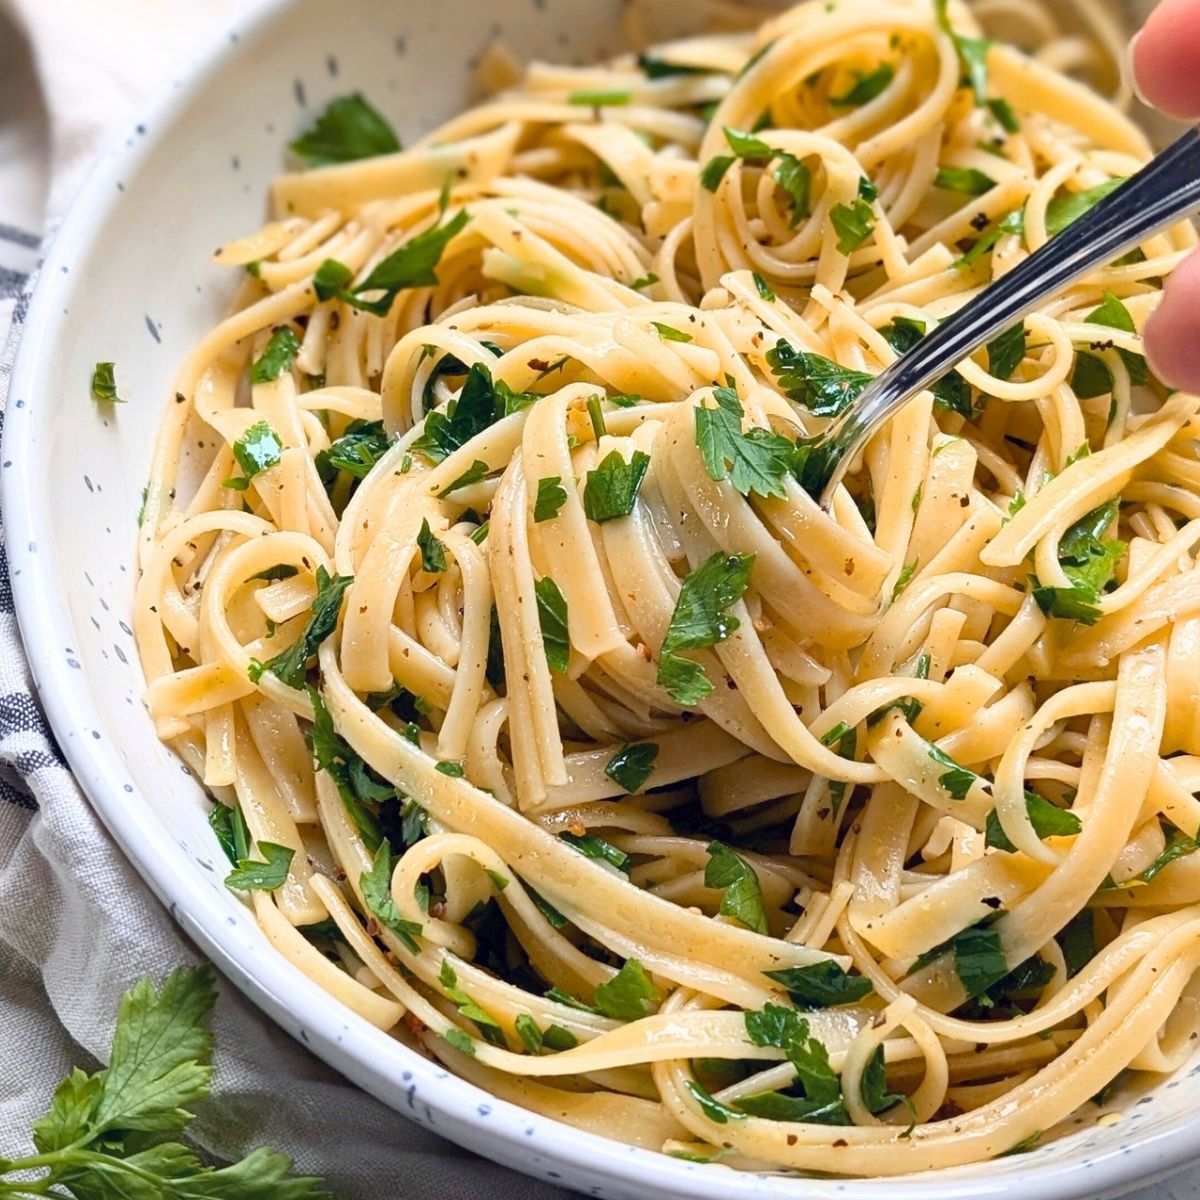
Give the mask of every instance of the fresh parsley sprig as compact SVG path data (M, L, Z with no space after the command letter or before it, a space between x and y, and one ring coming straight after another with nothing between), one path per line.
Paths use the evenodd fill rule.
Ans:
M292 1160L275 1151L260 1147L238 1162L219 1169L203 1164L194 1151L170 1135L182 1133L194 1118L189 1108L210 1094L212 1038L204 1023L216 999L212 967L178 968L157 989L145 978L126 993L120 1003L108 1067L89 1074L77 1067L55 1090L48 1113L32 1127L36 1155L14 1159L0 1158L0 1196L152 1199L172 1197L219 1197L225 1200L332 1200L318 1178L291 1176Z

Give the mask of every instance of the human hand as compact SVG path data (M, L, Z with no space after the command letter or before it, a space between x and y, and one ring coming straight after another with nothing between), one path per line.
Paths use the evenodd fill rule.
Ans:
M1131 45L1133 78L1140 96L1166 115L1194 122L1200 121L1200 0L1162 0ZM1200 392L1200 252L1191 254L1168 278L1160 306L1148 322L1144 331L1146 355L1155 374L1170 386L1192 392Z

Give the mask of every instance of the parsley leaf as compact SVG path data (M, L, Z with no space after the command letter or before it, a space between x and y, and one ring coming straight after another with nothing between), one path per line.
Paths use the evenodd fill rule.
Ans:
M722 73L719 68L685 64L668 61L651 54L639 54L637 61L638 67L652 80L674 77L716 74Z
M538 523L554 518L567 499L567 494L562 485L561 476L539 478L537 489L534 512L534 520Z
M458 985L456 972L447 956L442 961L439 973L439 982L448 998L454 1003L462 1016L474 1022L478 1026L485 1037L494 1044L505 1044L497 1019L471 999L469 995ZM495 1031L490 1037L489 1030Z
M587 473L583 498L586 515L589 519L602 523L627 516L632 512L639 491L650 464L650 457L643 451L635 450L628 464L618 450L612 450L595 469Z
M340 294L351 281L354 274L349 267L335 259L327 258L319 266L313 277L313 287L319 301L326 301Z
M494 380L484 364L474 364L466 374L466 379L457 398L449 401L445 412L433 411L426 416L422 433L412 444L412 449L421 453L435 464L440 462L498 421L526 407L537 399L535 395L515 392L501 380Z
M935 180L936 187L953 192L976 196L983 195L996 186L996 182L984 173L976 169L942 168L937 173Z
M651 321L651 323L663 340L676 342L687 343L691 342L693 339L691 335L667 325L656 321Z
M839 203L832 208L829 214L829 218L838 236L837 249L842 255L850 255L869 239L875 228L875 215L871 203L859 197L851 204Z
M1029 576L1033 594L1038 604L1047 615L1076 620L1089 625L1095 624L1101 614L1096 602L1112 580L1116 566L1125 555L1127 544L1119 539L1105 539L1101 536L1117 518L1120 504L1114 500L1094 510L1068 529L1060 541L1059 560L1070 583L1070 587L1054 587L1042 586L1035 575Z
M1181 858L1186 857L1200 850L1200 835L1195 838L1176 832L1169 839L1163 851L1141 872L1120 884L1108 884L1123 891L1137 885L1150 883L1167 865Z
M332 101L311 128L290 144L289 149L313 166L345 162L400 151L401 144L388 122L357 92Z
M951 952L954 956L955 970L969 998L978 996L1004 977L1009 969L1004 956L999 934L992 926L1004 913L1002 909L989 914L980 921L920 955L909 970L909 976Z
M629 1021L637 1020L647 1015L648 1010L661 1002L662 995L652 982L638 960L629 958L622 966L615 976L596 987L594 995L595 1004L602 1014L614 1019Z
M927 754L936 763L949 769L938 777L938 783L956 800L964 800L972 787L981 777L964 767L938 747L931 744Z
M560 835L561 839L586 857L606 863L627 874L628 870L628 855L599 836L589 833L575 834L568 831Z
M1020 132L1021 124L1013 107L1007 100L1000 98L996 98L987 100L987 107L1000 126L1006 133L1013 134Z
M701 403L694 409L695 439L710 478L719 481L729 477L734 487L743 495L786 497L783 479L790 473L795 446L790 440L769 430L757 428L742 432L743 409L733 386L713 388L714 408Z
M282 444L276 433L266 421L261 420L250 425L234 443L232 449L234 457L243 472L244 478L247 482L261 472L277 465L281 461Z
M731 1119L744 1119L747 1114L729 1107L718 1101L700 1084L694 1080L689 1079L684 1084L700 1107L705 1116L715 1123L720 1124L726 1124Z
M989 373L995 377L1004 380L1009 380L1025 357L1027 340L1024 322L1019 322L988 343L987 348Z
M739 855L729 847L718 841L713 841L705 848L709 858L705 871L705 883L706 887L724 889L719 910L721 915L732 916L743 925L761 934L767 934L767 924L760 882L754 869Z
M442 488L437 494L438 498L445 498L455 491L483 481L489 473L490 468L486 462L476 459L470 465L462 474Z
M700 183L707 191L715 193L722 180L735 160L734 156L715 156L703 168L700 175Z
M1136 326L1125 304L1114 293L1105 291L1103 303L1085 318L1087 323L1110 327L1127 333L1136 334ZM1148 381L1149 373L1145 358L1141 355L1120 347L1118 351L1126 367L1133 385L1143 385ZM1106 365L1100 359L1094 359L1095 364L1103 370L1107 384L1101 391L1091 390L1092 395L1106 394L1112 390L1112 377ZM1076 393L1082 398L1089 398L1076 386Z
M258 890L273 891L280 887L286 879L295 851L291 848L268 842L258 842L257 846L265 861L242 858L226 877L225 883L228 888L235 890Z
M957 269L965 269L977 263L993 250L1004 234L1024 237L1024 209L1017 209L1010 213L986 232L964 251L963 255L951 265Z
M394 862L388 842L384 840L379 845L374 856L371 869L360 874L359 884L365 905L372 916L383 926L392 932L411 953L418 954L421 950L415 939L423 932L421 924L402 917L392 897L391 884Z
M91 391L94 398L98 401L110 403L125 403L124 399L118 395L115 380L115 366L113 362L97 362L94 367L91 382Z
M560 674L565 673L568 667L570 646L569 640L567 602L556 582L548 575L535 582L536 602L546 658L551 671Z
M317 594L313 601L309 623L295 643L266 663L265 667L284 683L294 688L301 688L304 683L308 660L314 656L322 642L333 633L336 627L344 593L353 581L351 576L330 576L323 566L319 566L316 574Z
M964 69L964 83L971 87L978 107L985 105L987 100L987 57L992 44L990 40L970 37L958 34L951 26L947 12L948 0L935 0L935 11L939 25L950 37Z
M449 222L435 226L415 236L377 264L363 281L343 294L343 298L354 307L378 316L386 316L400 290L437 285L439 280L435 270L448 243L461 232L471 218L465 209L459 211ZM362 300L363 293L384 293L378 300Z
M754 284L759 295L764 301L773 302L776 298L776 294L769 284L758 272L754 272L753 275Z
M1047 207L1046 214L1046 226L1048 235L1052 237L1060 233L1069 225L1084 215L1125 182L1124 178L1110 180L1081 192L1069 194L1052 199Z
M355 420L350 422L342 436L334 440L328 448L318 453L315 459L318 472L326 483L327 487L335 481L338 472L344 472L359 480L364 479L392 444L381 421L371 422Z
M861 1079L862 1099L868 1110L873 1114L879 1114L901 1103L910 1103L906 1095L899 1093L892 1093L887 1090L887 1085L884 1047L880 1044L873 1053L868 1062Z
M622 747L609 761L605 768L605 775L618 784L623 790L632 795L640 792L653 772L653 766L659 752L659 746L654 743L636 743Z
M890 84L895 76L894 67L889 63L883 63L875 70L868 74L855 71L856 81L843 95L835 97L831 96L828 102L835 107L856 107L864 105L878 97Z
M433 534L427 519L423 519L417 538L417 545L421 551L422 561L422 569L427 572L438 573L445 571L447 563L444 544Z
M381 843L382 833L376 809L382 802L396 797L396 790L372 774L366 764L338 734L322 697L316 689L310 686L306 690L314 711L314 722L309 737L314 762L318 770L327 771L333 780L348 814L367 847L373 852ZM406 824L405 843L409 845Z
M688 575L684 581L661 647L657 680L678 703L690 706L697 703L713 690L699 663L679 657L675 652L682 649L694 649L712 646L728 638L739 626L739 619L727 612L745 593L755 555L726 555L718 551Z
M802 219L811 215L811 171L807 165L790 154L783 154L772 174L773 179L788 196L790 203L789 228L795 228Z
M794 1010L783 1006L767 1004L761 1012L745 1012L746 1035L754 1045L782 1048L796 1070L807 1104L804 1116L788 1116L781 1119L800 1120L814 1120L823 1123L849 1123L843 1108L840 1081L830 1066L828 1053L823 1043L810 1034L808 1022ZM755 1107L748 1107L745 1101L739 1103L739 1109L758 1115L765 1115L760 1103L786 1110L787 1097L779 1097L777 1101L768 1101L764 1096L760 1102L757 1097Z
M1053 836L1065 836L1079 833L1083 827L1078 817L1068 810L1062 809L1036 793L1026 790L1025 797L1027 814L1037 836L1042 839ZM985 845L1012 853L1016 853L1016 847L1006 835L994 808L987 816Z
M252 365L250 371L250 382L255 385L273 381L286 371L290 370L296 356L300 349L300 344L291 328L287 326L280 326L274 330L262 354Z
M784 968L765 972L767 977L783 985L799 1008L820 1009L855 1003L872 992L871 982L866 977L850 975L834 960L827 960L801 967Z
M779 386L790 399L806 408L816 417L836 417L857 398L874 379L871 375L844 367L815 353L797 350L788 342L781 340L765 355L768 365L776 376Z
M1091 908L1084 908L1055 936L1062 950L1069 980L1081 971L1096 954L1095 913Z
M249 852L250 836L240 808L228 806L218 802L209 814L208 823L230 863L235 867L240 860L248 858Z

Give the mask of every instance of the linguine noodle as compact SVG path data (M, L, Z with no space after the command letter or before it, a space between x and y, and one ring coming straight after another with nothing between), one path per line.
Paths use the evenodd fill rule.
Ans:
M493 97L403 150L360 97L339 101L295 149L320 164L275 180L270 223L217 256L247 270L233 311L187 358L161 426L142 520L136 626L154 725L220 801L212 821L269 942L362 1018L411 1042L498 1097L622 1141L733 1166L875 1176L967 1164L1031 1145L1131 1070L1163 1075L1184 1062L1200 1029L1200 800L1200 473L1197 398L1167 390L1147 371L1139 335L1167 276L1197 240L1184 225L1062 294L911 404L871 443L826 514L803 488L806 442L881 369L1142 164L1147 140L1115 105L1064 72L1112 70L1113 28L1095 13L1095 38L1058 36L1051 15L1028 0L986 0L979 12L1039 46L1036 56L984 38L967 9L926 0L813 0L742 33L714 2L714 33L589 68L517 66L501 47L480 63Z

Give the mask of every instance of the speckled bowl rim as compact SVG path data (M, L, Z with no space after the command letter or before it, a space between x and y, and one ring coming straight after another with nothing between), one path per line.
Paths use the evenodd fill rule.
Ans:
M233 935L227 915L213 906L196 864L154 814L153 806L133 783L114 744L78 734L102 725L99 711L69 651L76 634L55 568L57 539L49 505L39 502L52 474L39 468L39 449L49 445L54 400L43 392L41 367L66 329L63 305L73 286L65 266L85 254L108 212L123 203L117 181L131 176L161 147L175 118L187 109L215 73L238 55L241 39L284 19L293 0L256 0L238 22L225 28L146 106L133 136L121 135L98 161L49 246L28 311L14 367L5 420L0 489L15 606L33 677L44 709L77 779L113 837L172 915L224 974L253 1002L332 1066L404 1115L478 1152L531 1174L589 1190L592 1195L629 1195L796 1200L997 1200L1022 1194L1025 1200L1078 1200L1113 1195L1164 1177L1200 1157L1198 1124L1169 1127L1102 1150L1087 1162L1041 1163L1033 1152L1024 1171L994 1179L959 1171L870 1180L836 1180L718 1170L610 1141L501 1101L421 1056L351 1013L282 957Z

